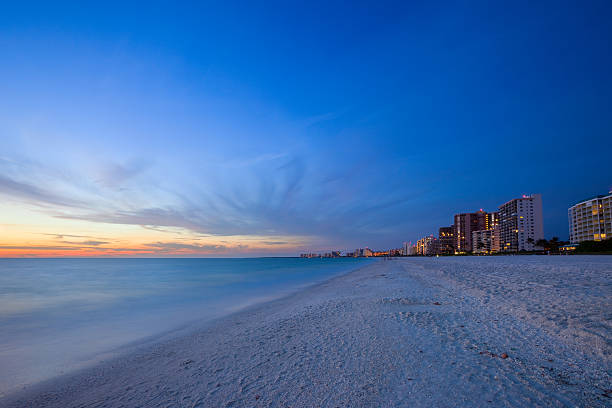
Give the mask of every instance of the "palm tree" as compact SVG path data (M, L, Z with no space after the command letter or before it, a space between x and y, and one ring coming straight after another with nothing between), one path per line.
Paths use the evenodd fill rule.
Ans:
M557 237L552 237L552 238L549 242L550 247L552 251L558 253L560 247L566 244L566 242L562 241Z
M536 246L541 247L545 250L547 250L550 248L549 243L546 239L539 239L535 244Z

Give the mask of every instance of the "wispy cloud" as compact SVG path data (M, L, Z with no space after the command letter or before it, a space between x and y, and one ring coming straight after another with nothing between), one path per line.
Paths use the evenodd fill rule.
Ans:
M99 166L98 172L98 178L96 181L109 188L118 188L127 181L137 176L142 173L151 166L151 163L141 159L139 160L134 160L124 163L120 163L112 162Z
M314 125L320 123L328 121L333 120L348 112L349 108L341 109L337 111L324 113L322 114L311 116L300 121L299 124L304 127L309 127Z
M151 248L160 253L173 253L177 251L186 251L194 253L214 253L225 252L230 248L226 245L214 244L191 244L176 242L157 242L153 243L145 244L146 247ZM241 246L241 248L246 248L246 246Z
M0 175L0 195L28 202L28 203L40 206L57 206L75 208L82 208L86 206L86 203L80 200L63 196L40 187L35 186L24 182L17 181L8 177Z
M57 254L70 253L76 256L83 255L93 255L97 256L112 255L188 255L199 256L237 253L246 251L250 249L248 245L241 244L235 245L209 244L170 242L161 242L148 243L138 246L127 246L105 247L97 246L103 244L79 243L60 245L0 245L0 253L11 253L19 255L31 255L32 253L22 251L36 251L33 253L46 254Z
M176 184L173 190L161 187L162 182L139 183L137 189L117 189L125 182L140 175L148 167L141 161L135 160L129 165L113 165L107 168L106 178L91 178L89 184L81 176L63 172L62 179L49 185L68 183L71 177L80 181L58 192L5 177L0 178L0 195L42 208L40 210L58 219L86 221L96 223L141 226L156 232L166 232L170 229L209 237L254 236L280 237L281 239L263 239L262 245L277 246L313 242L354 242L356 236L383 234L388 226L397 225L396 221L381 222L380 213L400 208L420 193L407 194L404 190L379 190L376 182L361 169L349 169L332 174L318 171L307 158L298 155L272 154L259 156L243 162L244 168L224 169L212 183L208 178L206 190ZM224 252L247 249L239 246L170 242L146 244L144 249L167 253L174 251ZM74 234L59 234L55 236L65 244L84 247L106 247L113 239ZM38 168L30 170L35 180L41 179ZM71 238L85 239L80 241Z
M277 161L288 158L288 153L266 153L260 155L238 159L239 158L228 160L218 163L220 166L228 168L240 168L249 167L257 165L268 162Z
M63 246L41 245L0 245L0 250L26 250L49 251L77 251L82 249L82 247L72 246Z
M92 246L97 246L107 244L109 244L109 241L100 241L88 240L90 241L76 242L71 242L65 241L68 243L79 245Z

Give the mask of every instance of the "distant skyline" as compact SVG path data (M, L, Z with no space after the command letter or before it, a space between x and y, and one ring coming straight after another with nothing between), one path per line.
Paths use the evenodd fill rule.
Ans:
M299 5L284 2L184 5L162 2L135 5L107 2L85 7L77 3L4 4L0 24L0 256L239 256L294 255L307 251L395 248L452 224L454 213L496 210L499 205L522 194L542 193L545 237L568 238L567 208L583 199L612 190L610 159L612 148L612 54L610 50L612 6L611 2L469 2L426 4L406 2L309 2Z

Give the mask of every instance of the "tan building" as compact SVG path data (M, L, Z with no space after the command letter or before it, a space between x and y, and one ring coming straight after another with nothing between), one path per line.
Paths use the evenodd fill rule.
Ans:
M569 234L570 242L574 244L584 241L598 241L612 238L612 191L607 195L601 195L581 202L569 208L568 212L569 222Z

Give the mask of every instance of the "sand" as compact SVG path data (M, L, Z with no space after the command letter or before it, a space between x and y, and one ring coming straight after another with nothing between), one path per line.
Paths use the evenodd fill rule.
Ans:
M253 306L229 316L134 348L99 365L32 386L0 399L0 407L461 407L608 407L612 406L611 360L612 352L612 256L507 256L481 257L415 258L381 261L301 291L285 298Z

